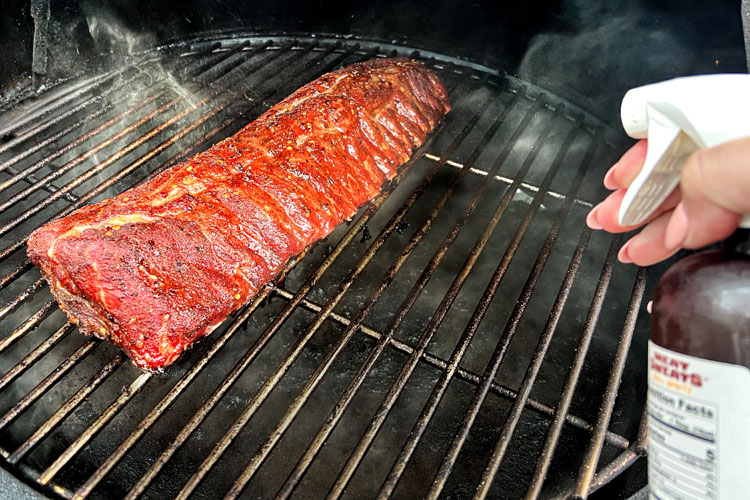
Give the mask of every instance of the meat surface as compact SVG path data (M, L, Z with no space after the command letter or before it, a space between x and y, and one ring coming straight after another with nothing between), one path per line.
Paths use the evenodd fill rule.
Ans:
M92 334L118 345L140 368L157 372L173 362L186 348L221 324L229 314L249 302L258 291L276 277L291 258L331 232L336 225L351 218L359 207L374 197L450 108L446 90L436 76L423 65L408 59L378 59L340 69L308 83L235 134L190 159L117 196L83 208L38 229L28 239L28 255L47 280L60 307L83 334Z

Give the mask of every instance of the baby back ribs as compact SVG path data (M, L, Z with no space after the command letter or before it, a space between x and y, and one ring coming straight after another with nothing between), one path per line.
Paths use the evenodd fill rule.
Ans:
M451 108L444 86L424 65L408 59L381 59L353 65L327 74L297 90L240 131L190 159L117 196L80 209L33 232L28 241L28 255L47 280L60 307L83 334L92 334L118 345L141 368L155 372L172 363L186 348L221 324L230 313L249 302L258 291L278 275L287 261L330 233L336 225L351 218L360 206L372 199Z

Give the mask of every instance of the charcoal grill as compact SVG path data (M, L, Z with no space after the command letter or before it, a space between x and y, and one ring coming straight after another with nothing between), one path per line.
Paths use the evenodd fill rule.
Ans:
M575 106L527 82L448 56L356 37L260 36L232 32L181 40L133 55L121 68L78 77L9 107L0 118L0 453L10 471L48 496L60 498L235 498L547 498L586 497L645 455L644 403L646 326L641 299L659 272L616 263L616 253L623 240L585 228L585 215L600 197L603 172L625 148L621 135ZM413 57L432 67L448 87L454 109L411 161L401 180L294 264L279 281L159 376L139 372L115 346L81 335L67 321L25 253L25 239L33 229L76 208L116 194L229 135L296 88L327 71L361 60L398 55Z

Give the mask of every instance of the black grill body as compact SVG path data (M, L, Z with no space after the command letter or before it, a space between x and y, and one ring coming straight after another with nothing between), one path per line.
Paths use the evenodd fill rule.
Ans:
M416 30L404 30L397 6L381 6L395 24L365 28L374 6L347 22L342 9L329 14L289 3L304 30L290 34L290 19L267 12L254 19L272 34L237 29L224 15L212 25L211 11L185 2L183 12L214 31L198 34L154 7L123 14L118 8L76 3L60 13L40 2L30 11L54 30L65 25L73 35L69 46L50 49L50 37L31 44L32 69L8 79L0 125L0 393L0 452L9 471L47 496L67 498L242 496L248 498L394 497L501 498L627 497L645 485L641 465L647 437L643 425L647 323L644 304L664 266L642 269L616 263L616 253L624 239L586 230L585 215L604 194L600 179L628 144L611 115L620 88L686 71L714 71L744 65L741 38L730 34L695 51L693 64L678 58L668 68L651 61L622 81L592 79L599 53L562 76L562 63L553 59L560 22L574 17L570 6L549 6L560 18L517 12L515 25L494 8L432 10L416 5L407 17ZM160 376L140 374L114 346L81 336L59 310L24 253L26 235L47 220L119 192L226 137L299 86L325 72L359 60L397 55L414 56L432 67L448 87L454 109L393 186L288 269L286 276ZM74 69L56 67L66 57L85 61ZM231 5L240 25L251 13ZM149 36L132 38L133 25L141 25ZM625 49L617 61L632 68ZM333 26L346 36L322 33ZM711 67L699 54L715 56ZM500 28L507 37L487 37ZM437 25L447 36L433 36ZM111 45L102 56L102 39ZM42 65L39 49L50 58Z

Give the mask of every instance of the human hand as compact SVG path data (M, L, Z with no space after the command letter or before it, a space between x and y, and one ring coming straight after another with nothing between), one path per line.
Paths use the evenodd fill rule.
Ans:
M744 138L710 148L700 150L690 155L682 171L679 186L644 223L638 226L619 226L618 214L625 192L643 167L647 149L647 140L639 141L608 171L604 179L605 188L615 191L588 213L587 224L591 229L602 229L612 233L628 232L642 226L642 230L623 245L618 254L619 261L644 266L656 263L669 257L681 248L694 249L725 239L736 230L742 215L750 212L750 138Z

